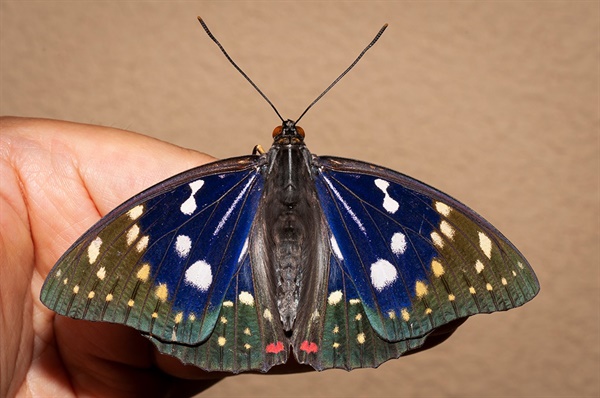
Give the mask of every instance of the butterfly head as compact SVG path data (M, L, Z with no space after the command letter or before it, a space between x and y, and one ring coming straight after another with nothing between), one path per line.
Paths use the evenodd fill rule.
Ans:
M283 122L281 126L277 126L273 131L274 143L282 145L289 144L299 144L303 142L305 135L304 130L300 127L296 125L294 121L288 119Z

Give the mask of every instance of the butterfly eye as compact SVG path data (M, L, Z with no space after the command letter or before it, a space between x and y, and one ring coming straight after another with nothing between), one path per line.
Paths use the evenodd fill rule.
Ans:
M277 126L273 131L272 135L273 137L274 138L282 133L283 129L283 127L281 126Z
M302 128L298 126L296 126L296 130L299 135L303 138L305 137L305 133L303 129L304 128Z

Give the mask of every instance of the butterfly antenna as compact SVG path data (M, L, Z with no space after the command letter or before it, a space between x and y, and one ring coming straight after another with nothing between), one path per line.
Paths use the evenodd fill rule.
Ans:
M254 88L267 102L273 109L282 122L284 122L284 120L274 105L267 97L258 87L242 70L232 59L228 54L224 48L216 38L211 32L201 17L197 17L200 23L207 34L215 43L228 60L236 69Z
M341 80L358 62L371 47L377 42L388 26L386 22L374 38L364 49L358 56L350 66L343 72L322 92L304 111L296 120L295 123L297 123L308 111L313 105L317 102Z

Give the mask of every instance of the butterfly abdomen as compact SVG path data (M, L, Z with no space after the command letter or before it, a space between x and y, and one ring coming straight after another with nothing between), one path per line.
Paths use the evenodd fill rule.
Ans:
M283 328L287 333L292 331L298 310L298 306L307 274L307 266L314 263L316 250L313 235L319 224L318 214L311 206L317 196L313 186L304 182L310 180L309 171L305 158L306 147L301 143L274 146L269 155L269 178L263 194L267 244L271 247L268 267L272 269L276 284L275 296Z

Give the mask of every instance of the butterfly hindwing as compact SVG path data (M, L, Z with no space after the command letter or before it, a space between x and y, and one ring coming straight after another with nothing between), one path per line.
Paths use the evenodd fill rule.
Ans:
M352 280L343 267L335 251L339 249L333 244L330 250L330 256L327 295L323 303L321 312L314 313L308 327L299 324L299 343L294 346L298 361L310 365L319 370L331 368L339 368L348 370L367 367L376 367L391 358L396 358L408 351L417 348L423 344L425 337L394 342L385 341L375 332L366 315L363 305Z
M177 343L164 342L153 338L155 344L161 352L177 357L184 363L192 364L206 370L229 371L235 373L251 370L266 372L274 365L285 363L287 359L288 349L281 328L277 325L276 320L271 313L267 311L255 289L253 272L246 242L241 256L242 264L233 279L225 296L214 330L209 338L205 343L198 345L188 345Z
M40 298L48 307L59 313L73 318L126 324L163 342L197 344L209 338L218 321L226 294L231 291L230 285L238 274L245 258L243 253L261 194L263 181L258 169L258 156L231 159L196 168L169 179L147 190L126 202L110 213L78 240L59 260L47 278Z
M382 340L393 344L379 349L389 351L389 358L423 343L421 338L435 329L452 321L478 313L486 313L518 307L533 298L539 289L537 280L527 261L509 241L485 220L456 200L420 182L396 172L353 160L324 157L315 159L315 181L321 206L331 232L331 255L328 304L336 300L341 309L328 305L326 313L338 311L339 316L333 317L350 331L351 317L366 317L370 326ZM368 334L355 328L353 332L366 339ZM365 315L360 316L360 310L352 310L352 304L362 307ZM326 320L322 336L330 336ZM408 342L408 346L392 345L399 342ZM337 267L341 276L334 276Z

